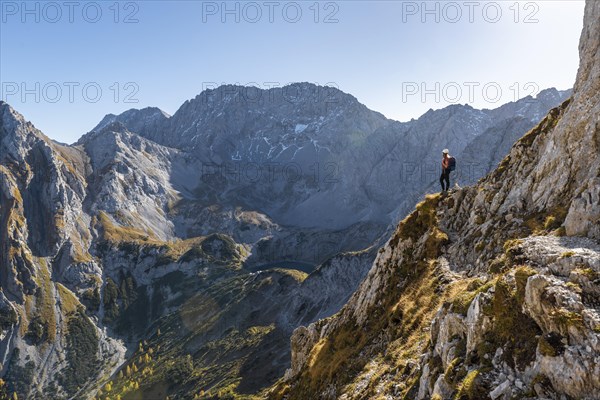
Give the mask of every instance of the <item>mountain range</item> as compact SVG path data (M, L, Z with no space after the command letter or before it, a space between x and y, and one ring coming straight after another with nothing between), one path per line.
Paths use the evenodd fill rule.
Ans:
M473 299L461 299L466 316L440 302L464 292L494 298L500 282L514 283L513 256L523 263L554 262L562 277L576 265L555 259L537 247L571 251L583 271L599 269L594 245L550 235L550 229L598 240L596 214L597 185L591 177L597 157L597 131L587 134L597 102L597 35L597 7L589 2L582 61L575 92L550 89L489 111L456 104L404 123L390 120L337 89L302 83L265 91L230 85L203 92L170 116L156 107L109 115L71 146L49 139L9 105L0 101L0 359L2 364L0 396L37 399L85 398L162 399L283 397L288 398L372 398L375 393L411 394L425 398L436 395L446 398L459 390L460 374L454 374L455 384L438 384L441 370L464 368L465 378L484 361L469 359L458 343L469 333L447 324L487 324L482 314L467 322ZM448 147L459 162L453 181L461 186L448 196L430 195L410 213L424 194L436 192L441 149ZM546 308L533 317L540 335L559 334L579 351L588 332L554 331L541 324ZM394 300L417 295L421 286L438 294L426 313L418 302L400 307ZM562 290L554 275L529 268L518 272L516 292L521 296L523 274L545 280ZM573 395L598 386L583 379L582 391L561 389L566 384L544 369L544 377L559 391ZM596 288L582 271L571 280L593 301ZM592 312L590 304L581 300L566 312ZM533 381L514 369L509 371L525 385ZM486 388L495 382L479 369ZM504 244L535 232L544 235ZM415 329L433 336L407 337ZM490 273L492 259L504 265ZM561 167L568 153L569 167Z

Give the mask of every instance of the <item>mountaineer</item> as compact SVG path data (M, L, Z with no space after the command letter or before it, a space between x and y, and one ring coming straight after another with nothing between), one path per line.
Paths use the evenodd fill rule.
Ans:
M449 155L449 149L444 149L442 153L443 154L442 163L442 173L440 177L440 183L442 187L442 192L445 193L449 190L450 186L450 173L455 170L456 162L455 158Z

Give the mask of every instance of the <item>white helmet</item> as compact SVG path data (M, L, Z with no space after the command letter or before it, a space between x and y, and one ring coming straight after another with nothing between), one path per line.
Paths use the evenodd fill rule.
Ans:
M444 154L448 154L449 152L449 150L447 149L445 149L441 152Z

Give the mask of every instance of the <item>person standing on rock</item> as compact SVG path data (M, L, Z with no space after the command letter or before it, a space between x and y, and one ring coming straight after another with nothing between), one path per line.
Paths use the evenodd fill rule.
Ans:
M442 172L440 178L440 183L442 188L442 192L445 193L449 190L450 186L450 174L455 168L455 159L449 155L449 150L444 148L443 152L442 165Z

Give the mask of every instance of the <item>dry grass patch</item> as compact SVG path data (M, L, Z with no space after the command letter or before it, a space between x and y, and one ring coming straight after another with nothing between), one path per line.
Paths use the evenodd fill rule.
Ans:
M78 308L81 304L75 295L68 289L60 283L55 283L57 291L60 297L60 305L63 312L66 315L72 312L76 312Z
M160 249L165 262L172 262L178 260L188 252L199 246L206 237L198 237L182 240L179 239L170 241L164 241L157 238L154 232L130 226L123 226L115 222L114 218L101 210L98 220L102 227L103 231L103 239L108 242L118 244L124 249L132 249L131 245L138 249L140 248L136 246L152 246Z
M55 305L54 288L48 268L45 259L38 259L39 271L39 276L38 280L39 290L35 298L36 308L42 320L46 325L48 334L48 341L54 341L56 337L56 324Z
M153 232L147 231L143 231L137 228L129 226L122 226L114 222L113 218L103 211L99 212L99 221L103 230L103 238L108 241L114 243L130 242L135 243L154 243L158 244L162 242L157 240Z
M280 268L274 268L270 271L273 271L281 274L284 275L292 277L296 282L300 283L304 281L308 276L309 275L305 272L298 270L294 269Z

